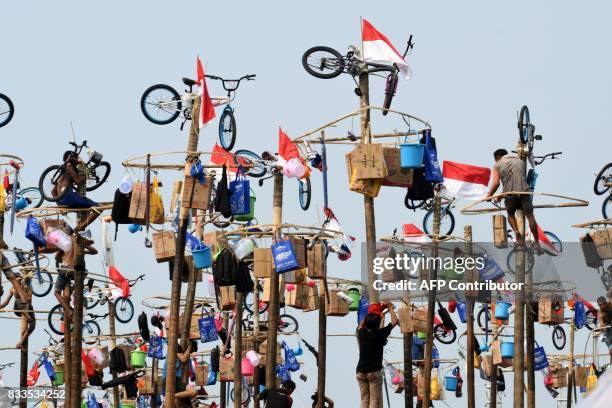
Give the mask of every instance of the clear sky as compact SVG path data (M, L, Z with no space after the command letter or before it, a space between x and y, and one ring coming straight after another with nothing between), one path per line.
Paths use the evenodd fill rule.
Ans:
M10 96L17 110L12 123L0 130L1 151L22 156L26 163L23 175L25 185L35 185L42 170L59 161L70 137L70 122L74 123L78 139L85 139L114 166L109 183L91 195L98 201L109 200L123 175L120 160L145 153L185 149L187 132L179 132L178 123L160 127L147 122L138 108L141 94L150 84L167 83L181 90L181 76L195 76L195 55L200 54L210 74L234 77L256 72L258 80L241 85L235 105L238 128L238 148L275 150L279 124L293 137L358 107L350 77L322 80L309 76L300 65L302 52L313 45L329 45L341 51L360 42L359 17L364 16L401 48L410 34L414 34L415 50L409 59L415 78L400 83L393 107L430 120L442 159L485 166L492 165L492 151L500 147L512 148L516 142L516 111L525 103L531 108L532 120L544 138L536 147L538 153L564 151L563 160L546 163L540 170L537 190L575 196L592 201L588 208L538 211L539 223L566 241L577 241L580 231L569 227L573 223L600 218L601 198L592 194L593 174L609 160L612 61L608 55L610 3L602 1L576 3L564 1L464 2L335 2L315 0L306 2L109 1L103 2L6 2L0 14L0 91ZM166 265L156 265L152 251L143 246L144 235L131 235L123 227L115 249L119 269L130 278L146 272L148 281L137 289L137 298L169 292ZM358 352L354 338L331 337L328 344L328 393L339 406L357 406L358 389L353 376ZM330 150L330 204L350 234L365 238L361 196L348 191L343 146ZM404 193L401 189L384 189L376 201L377 236L385 236L405 222L421 223L422 213L411 213L402 206ZM296 181L286 179L284 220L303 223L318 223L322 201L319 173L313 177L313 206L306 214L298 206ZM307 353L303 356L308 382L298 380L297 407L307 407L316 384L315 360ZM474 225L474 240L491 240L490 216L470 217L458 215L458 232L467 224ZM257 218L262 222L270 221L271 182L257 191ZM347 263L332 262L329 269L333 276L359 278L358 253ZM303 338L316 345L316 313L294 312L301 320ZM17 343L18 322L0 319L3 347ZM357 318L352 314L344 318L329 318L330 332L350 334ZM401 129L401 123L374 115L374 131ZM217 139L215 123L203 131L199 147L208 150ZM44 345L46 322L40 321L31 343L32 350ZM551 406L554 402L542 386L542 375L537 373L539 406ZM372 103L382 102L383 80L372 79ZM24 245L22 225L17 227L14 237L6 236L9 246ZM387 358L399 361L402 343L391 340ZM537 330L540 343L551 350L549 329ZM0 362L19 361L17 352L0 351ZM16 384L17 369L9 369L4 376L6 383ZM47 310L53 304L50 299L35 299L36 308ZM508 376L504 403L509 405L513 379ZM441 348L442 357L455 357L455 346ZM329 134L344 135L351 125L346 122ZM179 175L170 173L160 176L167 186ZM467 402L449 397L448 405L461 407ZM482 407L483 383L478 380L477 397ZM401 397L391 394L392 406L401 406ZM100 260L90 259L90 270L99 269ZM136 328L135 322L130 326L118 325L120 333ZM586 335L579 332L577 345L584 347ZM221 94L218 84L211 83L211 94ZM593 272L586 268L575 275ZM100 237L97 224L93 236ZM165 188L166 206L170 192Z

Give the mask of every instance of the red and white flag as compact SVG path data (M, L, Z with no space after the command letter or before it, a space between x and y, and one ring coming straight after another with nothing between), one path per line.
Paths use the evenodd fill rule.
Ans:
M215 143L210 156L210 164L221 166L226 165L228 173L236 173L238 168L236 164L236 158L234 154L227 151L217 143ZM216 177L219 178L221 177L221 171L216 172Z
M197 60L197 81L200 87L201 95L201 101L199 119L199 127L201 128L205 126L214 119L216 115L215 113L213 104L208 92L207 86L206 84L204 70L200 59L198 55Z
M385 64L396 64L406 79L410 79L412 75L411 69L403 57L392 44L390 40L383 34L374 28L370 22L362 18L362 36L363 58L365 62L369 62Z
M109 266L109 278L113 283L115 285L122 290L122 297L128 297L130 293L130 289L128 280L118 271L115 266Z
M491 171L489 168L476 166L448 161L443 161L443 168L444 187L448 195L461 199L472 200L477 200L483 198L488 193L488 187Z
M426 233L413 224L409 223L410 224L403 224L403 229L404 241L408 242L421 243L426 243L430 241L430 240Z
M278 155L286 161L288 161L293 158L300 158L300 154L297 147L284 131L279 127Z
M546 234L545 234L543 229L538 225L537 224L538 238L539 242L543 245L545 245L548 250L552 252L552 254L559 254L559 251L558 251L556 246L552 243Z

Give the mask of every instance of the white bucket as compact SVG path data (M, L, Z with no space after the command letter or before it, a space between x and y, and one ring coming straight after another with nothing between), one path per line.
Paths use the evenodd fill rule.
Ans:
M237 258L241 260L252 253L254 252L255 244L253 240L249 238L244 238L240 240L234 247L234 252Z

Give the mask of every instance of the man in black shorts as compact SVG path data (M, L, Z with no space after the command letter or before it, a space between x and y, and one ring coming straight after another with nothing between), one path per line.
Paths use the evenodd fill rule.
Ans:
M529 192L529 187L526 178L526 169L525 162L515 154L508 154L507 150L503 149L499 149L494 152L495 164L493 170L493 180L488 194L488 198L494 195L500 185L500 180L503 187L503 192ZM533 211L532 194L517 194L506 196L504 201L508 216L508 221L515 234L517 242L521 243L524 242L524 238L519 231L515 215L516 209L521 209L526 217L528 221L531 232L535 242L534 247L539 254L542 251L539 244L538 227Z

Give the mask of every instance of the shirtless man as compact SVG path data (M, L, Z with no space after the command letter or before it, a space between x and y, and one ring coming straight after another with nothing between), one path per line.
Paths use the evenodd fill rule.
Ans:
M15 314L20 318L23 314L27 318L28 323L25 329L21 334L20 341L16 344L16 348L23 350L23 345L34 330L36 325L34 313L30 311L33 310L32 299L32 292L28 281L17 275L17 279L26 298L24 302L19 296L15 295L15 291L12 287L4 301L0 305L0 309L4 309L14 296L15 298L13 309ZM25 312L18 312L22 310Z

